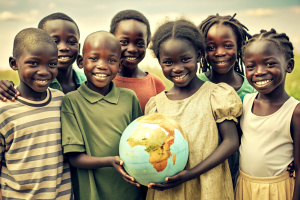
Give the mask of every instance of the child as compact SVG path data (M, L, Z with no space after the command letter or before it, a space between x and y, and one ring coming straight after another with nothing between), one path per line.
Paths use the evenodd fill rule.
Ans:
M57 78L48 86L51 88L57 89L66 93L76 90L80 86L81 82L86 80L85 76L81 71L75 70L72 66L77 58L79 50L79 39L80 35L78 27L74 20L65 14L61 13L53 13L43 18L38 24L38 28L42 29L52 37L57 45L58 51L58 73ZM1 80L0 88L1 88L0 100L5 101L10 98L13 102L17 98L19 94L10 81Z
M133 10L125 10L116 14L113 18L111 22L110 28L110 32L116 36L119 40L121 44L122 54L123 61L121 70L118 74L114 80L117 87L129 88L135 92L138 98L143 112L146 104L151 97L165 90L166 87L162 80L161 80L155 75L149 72L143 72L137 65L144 59L147 47L150 41L151 34L150 27L149 23L146 17L141 13L137 11Z
M249 84L245 76L244 76L242 59L241 56L241 50L243 45L251 36L247 31L249 30L234 17L236 16L220 16L219 14L210 16L202 22L199 26L199 28L205 38L206 42L206 56L202 58L202 73L197 76L204 81L209 81L216 83L224 82L228 84L234 88L241 98L244 94L255 92L254 88Z
M79 67L83 68L88 81L82 83L78 90L69 93L64 97L61 111L63 143L64 152L68 157L71 165L75 167L71 173L74 190L75 199L90 199L94 200L103 199L141 199L141 189L124 181L123 176L129 183L132 179L122 168L122 162L118 156L119 149L119 141L122 133L128 125L142 114L138 100L134 92L128 89L116 87L112 81L120 70L121 64L121 46L118 39L110 33L102 31L90 34L85 40L83 48L83 57L79 56L78 61Z
M62 92L52 89L48 89L49 84L54 80L57 74L57 49L56 45L49 35L40 29L32 28L21 30L14 39L13 56L9 58L10 67L14 70L18 70L18 74L20 79L20 84L16 87L21 94L15 103L9 102L6 103L0 102L0 131L1 135L0 140L1 158L1 176L0 176L2 199L71 199L71 181L68 163L64 161L62 152L61 135L60 108L63 96Z
M236 194L236 200L242 200L252 199L261 200L277 200L281 199L288 200L296 200L300 199L300 178L299 174L300 160L300 105L298 101L288 95L284 88L285 84L286 73L291 73L294 67L293 52L293 46L288 37L284 34L279 34L273 29L270 31L262 31L247 42L244 48L244 58L246 70L246 76L249 82L257 91L257 93L247 94L244 99L243 106L243 112L240 123L243 134L241 138L240 155L240 175L237 183ZM286 167L294 158L296 174L295 180L290 177Z
M185 170L172 177L166 177L167 184L149 184L147 199L164 199L168 200L181 199L199 199L203 200L224 199L233 199L233 188L228 163L226 159L237 150L239 144L236 126L237 118L241 113L241 100L232 87L224 83L216 84L209 82L203 82L196 75L197 69L197 65L204 51L205 45L202 36L196 27L191 23L185 20L180 20L173 22L168 22L159 27L152 40L152 48L161 66L165 77L174 83L173 87L169 91L165 91L150 99L146 106L145 113L160 113L172 117L180 123L184 131L187 135L189 146L189 159ZM167 189L166 191L157 191Z
M255 92L255 90L248 82L245 76L244 76L241 52L243 44L252 36L247 31L248 29L236 19L232 16L222 16L218 15L211 15L200 24L199 28L206 41L206 56L202 58L202 71L205 72L198 75L199 78L204 81L210 81L217 84L218 83L224 82L233 87L242 99L245 94ZM235 185L235 181L238 170L239 157L238 152L235 152L228 160L232 177L233 184Z

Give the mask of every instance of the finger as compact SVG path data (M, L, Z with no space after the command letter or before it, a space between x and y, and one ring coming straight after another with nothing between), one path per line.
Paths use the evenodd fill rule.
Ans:
M129 183L138 187L140 187L140 184L137 182L130 180L132 179L128 179L124 177L123 178L124 180Z
M0 94L0 100L4 102L8 101L6 100L8 99Z
M1 88L0 91L0 98L2 101L6 101L8 99L12 101L15 101L15 97L10 95L10 94L5 91L4 92Z

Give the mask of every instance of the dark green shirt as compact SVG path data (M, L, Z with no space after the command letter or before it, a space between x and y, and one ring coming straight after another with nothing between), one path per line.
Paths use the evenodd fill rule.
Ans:
M137 98L134 92L128 89L116 87L112 81L112 90L105 96L91 90L86 85L84 81L78 89L67 94L63 100L61 113L62 125L62 144L64 149L64 153L75 152L85 152L87 155L100 157L113 156L119 155L119 142L123 131L132 121L142 115L142 112ZM90 170L75 168L71 169L72 182L75 199L100 200L113 200L126 199L130 200L141 199L141 189L126 182L123 179L113 167L106 167L94 170Z

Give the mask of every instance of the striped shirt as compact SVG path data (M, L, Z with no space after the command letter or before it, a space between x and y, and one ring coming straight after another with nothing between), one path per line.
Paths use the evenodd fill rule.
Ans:
M48 89L46 98L41 101L33 101L20 97L14 102L0 102L0 156L2 168L1 169L0 182L3 199L62 199L64 200L71 199L71 185L70 172L68 163L64 161L62 151L61 136L60 108L62 100L64 94L58 90Z

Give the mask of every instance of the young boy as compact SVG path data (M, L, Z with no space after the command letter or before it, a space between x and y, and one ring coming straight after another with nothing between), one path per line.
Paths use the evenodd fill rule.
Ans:
M57 89L64 92L65 94L78 88L82 82L86 80L84 73L74 69L72 66L75 61L76 61L78 54L80 48L79 41L80 34L79 29L75 21L64 13L53 13L43 18L38 24L38 28L42 29L52 37L56 44L58 49L58 74L56 78L49 86L51 88ZM5 101L9 99L13 101L18 97L19 93L13 86L12 82L5 80L0 80L0 100Z
M61 135L60 108L63 96L62 92L52 89L48 89L49 84L54 80L57 74L57 49L56 45L49 35L42 30L34 28L29 28L23 30L16 35L13 48L13 57L9 57L9 62L12 69L18 71L20 83L17 87L20 95L16 102L0 102L0 145L1 173L0 178L2 199L71 199L71 183L69 166L64 161L62 152Z
M83 68L88 81L82 83L78 90L68 93L63 100L61 113L62 125L62 140L64 152L69 159L70 164L74 167L71 174L74 191L75 199L91 199L95 200L104 199L128 199L133 200L142 198L140 188L126 182L133 182L133 178L126 174L122 167L122 162L118 156L119 152L119 142L122 133L128 125L142 114L139 102L134 92L128 89L116 87L112 80L120 70L121 64L121 48L119 40L113 35L107 32L101 31L90 34L86 39L83 48L83 56L78 58L79 67Z

